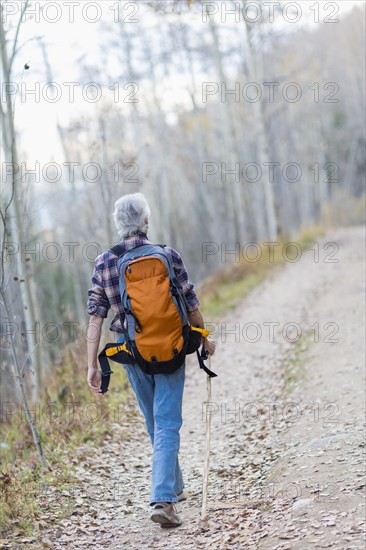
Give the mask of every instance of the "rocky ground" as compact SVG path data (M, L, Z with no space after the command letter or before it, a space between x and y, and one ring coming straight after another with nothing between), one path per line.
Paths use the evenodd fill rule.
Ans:
M45 528L37 547L108 550L127 548L289 549L332 548L341 550L364 548L365 506L364 418L365 298L364 228L351 228L331 232L318 242L319 259L315 245L297 261L275 269L217 328L218 349L211 366L220 376L212 381L212 444L209 495L209 518L207 524L200 521L203 462L207 408L204 404L206 392L206 378L194 361L189 361L184 404L184 424L181 434L181 463L190 499L178 506L184 524L178 529L165 530L148 520L148 503L150 470L150 445L134 401L116 414L115 431L102 447L82 449L73 459L79 479L69 489L70 515L51 528Z

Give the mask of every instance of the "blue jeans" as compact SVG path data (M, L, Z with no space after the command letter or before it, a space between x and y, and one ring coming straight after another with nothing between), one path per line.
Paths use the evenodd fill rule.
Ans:
M185 375L185 364L172 374L147 375L136 365L123 365L135 394L140 408L145 418L146 426L153 448L152 479L150 504L158 502L177 502L177 495L183 491L184 486L182 474L179 464L178 455L180 443L179 431L182 424L182 403ZM117 342L123 342L124 338L120 337Z

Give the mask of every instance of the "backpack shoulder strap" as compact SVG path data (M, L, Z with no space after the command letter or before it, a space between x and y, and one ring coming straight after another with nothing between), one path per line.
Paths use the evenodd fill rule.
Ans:
M124 254L125 250L120 244L117 244L109 249L110 253L111 252L118 257L118 258Z
M143 244L139 244L132 248L126 249L122 246L123 245L118 244L110 248L109 251L111 252L119 258L120 258L126 253L134 250L137 248L142 247L147 245L147 243L141 243ZM159 245L157 246L161 246L163 245Z

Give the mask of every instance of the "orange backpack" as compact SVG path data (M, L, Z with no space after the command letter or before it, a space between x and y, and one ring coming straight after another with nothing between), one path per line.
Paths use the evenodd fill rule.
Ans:
M137 364L145 374L169 374L182 366L187 354L197 351L200 366L211 376L217 376L203 364L207 356L203 348L200 355L198 349L204 336L209 335L207 330L196 327L191 327L188 320L186 300L181 286L176 277L170 256L166 251L164 245L142 244L126 252L120 244L110 249L118 258L118 268L121 300L125 315L123 330L125 342L121 344L108 344L98 357L102 370L102 392L108 385L111 372L107 358L123 364Z

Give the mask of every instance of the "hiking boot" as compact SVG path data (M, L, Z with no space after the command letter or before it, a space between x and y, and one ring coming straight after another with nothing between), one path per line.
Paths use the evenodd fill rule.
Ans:
M182 523L178 515L177 515L174 503L159 502L154 505L150 518L153 522L158 523L164 528L177 527L181 525Z
M178 502L180 502L184 501L188 499L188 492L187 494L184 490L182 491L178 494L177 493Z

